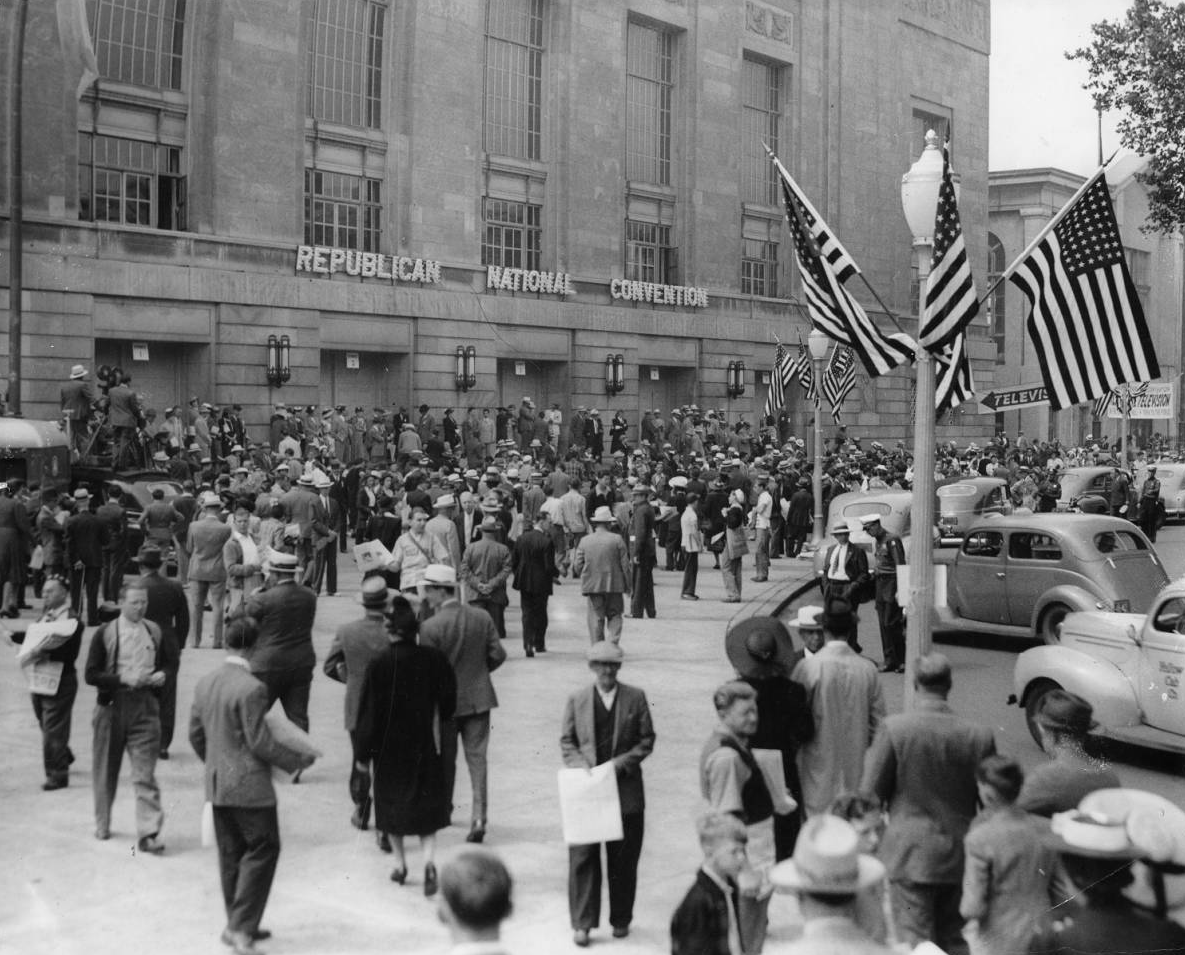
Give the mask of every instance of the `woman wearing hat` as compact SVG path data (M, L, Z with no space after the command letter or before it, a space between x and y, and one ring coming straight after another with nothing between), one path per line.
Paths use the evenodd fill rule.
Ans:
M431 897L438 889L435 862L436 832L449 825L450 813L440 738L440 723L452 717L456 702L456 681L446 656L433 648L416 646L418 627L415 609L404 597L395 594L384 613L391 646L368 666L360 695L354 736L356 772L367 773L373 761L375 822L378 832L390 834L396 865L389 878L402 886L408 873L403 837L419 835L424 859L424 894Z

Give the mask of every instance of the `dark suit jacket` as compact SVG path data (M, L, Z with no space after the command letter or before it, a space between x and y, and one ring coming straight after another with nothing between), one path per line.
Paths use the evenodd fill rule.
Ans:
M878 854L887 867L889 880L937 884L962 884L964 863L964 840L977 808L976 768L980 761L996 751L991 727L970 724L956 716L945 701L923 696L912 711L886 717L865 758L861 791L875 793L887 806L890 820Z
M127 536L127 525L126 512L122 506L114 502L108 502L98 507L95 514L102 529L102 545L104 550L115 551L124 549Z
M497 706L497 699L489 674L505 661L506 655L491 617L482 608L467 606L453 600L442 605L433 616L421 624L419 645L433 647L445 655L453 669L457 682L455 716L466 716L487 712Z
M525 593L550 595L553 591L553 580L558 578L560 573L555 560L555 548L552 538L536 528L523 533L515 543L512 556L513 580L513 588Z
M149 603L144 617L159 626L165 655L163 666L167 669L179 666L181 650L188 635L190 622L188 603L184 589L175 581L155 572L142 574L141 580L147 592Z
M103 530L96 515L88 509L79 512L70 516L66 523L64 537L66 553L66 562L69 567L80 560L86 567L101 567L103 562L102 548Z
M622 815L638 814L644 810L645 802L641 763L653 750L655 734L646 697L642 689L619 683L613 712L614 720L612 756L623 758L616 771ZM560 743L564 764L574 769L596 766L596 749L594 707L595 686L591 684L570 696L565 705Z
M226 568L223 556L224 544L230 539L232 532L231 528L220 520L204 517L190 524L185 545L187 551L190 555L188 578L192 581L221 582L226 580Z
M269 707L266 686L240 664L228 662L204 676L196 684L190 720L189 739L195 751L205 764L205 797L215 806L254 808L274 806L276 802L270 768L273 764L291 774L304 765L301 756L280 743L272 735L264 719Z
M251 668L253 672L309 667L314 666L316 661L312 640L312 633L317 601L316 594L308 588L289 580L270 587L246 598L247 613L256 619L259 630L255 648L251 656Z
M85 682L98 688L96 704L103 706L110 704L115 694L123 688L117 669L117 620L113 620L98 629L92 637L85 668ZM166 654L159 627L145 617L143 621L156 648L154 663L154 669L160 670L166 667Z
M346 684L345 699L345 729L350 732L356 728L362 688L367 668L372 661L383 654L392 645L383 621L365 617L342 625L336 632L323 666L326 676Z
M137 428L141 415L141 409L139 400L134 392L125 385L121 384L109 390L108 394L109 404L109 416L112 427Z
M871 582L871 577L867 552L861 546L849 544L844 562L844 570L850 582L841 596L854 604L868 599L868 588ZM825 585L830 569L834 551L838 544L833 544L827 549L822 567L823 571L819 579L821 587Z
M729 955L729 907L731 902L715 881L701 869L697 873L695 881L674 913L670 927L672 955Z
M61 387L61 410L65 416L75 422L84 421L90 416L92 406L95 400L95 393L91 383L83 379L70 380Z

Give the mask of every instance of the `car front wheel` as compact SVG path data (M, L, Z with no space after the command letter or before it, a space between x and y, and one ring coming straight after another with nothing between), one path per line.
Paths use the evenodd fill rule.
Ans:
M1070 612L1070 608L1062 604L1053 604L1042 613L1038 627L1038 636L1046 645L1055 645L1060 643L1060 626Z
M1039 748L1043 748L1041 733L1037 721L1037 717L1044 707L1045 699L1050 692L1062 689L1056 682L1046 679L1035 681L1029 688L1025 700L1025 714L1027 726L1032 737Z

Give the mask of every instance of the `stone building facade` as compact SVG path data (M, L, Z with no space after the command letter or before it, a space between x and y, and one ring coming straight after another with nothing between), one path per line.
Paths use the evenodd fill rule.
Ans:
M73 364L120 364L157 409L189 396L243 405L248 424L263 423L272 403L435 408L536 403L623 409L635 428L643 409L693 403L755 420L765 399L775 334L793 347L809 330L778 195L761 143L772 145L909 333L916 330L911 238L900 209L899 186L931 126L951 135L971 260L982 285L987 215L988 0L915 0L854 4L831 0L571 0L254 0L250 3L86 0L101 78L77 96L79 69L64 60L53 3L30 5L24 61L24 412L54 416L59 387ZM909 439L912 373L903 369L871 383L862 375L844 410L850 433ZM10 155L0 154L0 354L7 356ZM289 335L291 377L278 388L265 378L268 335ZM992 424L977 408L941 422L939 437L982 438ZM977 385L992 385L994 348L981 319L971 333ZM455 381L457 347L474 346L476 384L463 392ZM608 354L625 356L625 390L607 396L604 365ZM745 362L746 392L727 397L728 362ZM0 35L11 45L15 3L0 0ZM0 111L8 124L12 88L7 70L0 80ZM880 325L890 323L862 286L853 289ZM796 386L788 404L800 426L810 419Z

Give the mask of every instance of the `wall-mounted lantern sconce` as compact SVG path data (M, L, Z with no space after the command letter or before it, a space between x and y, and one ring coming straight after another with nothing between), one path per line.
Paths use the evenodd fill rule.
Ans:
M745 373L745 365L743 361L729 361L727 368L727 393L729 398L737 398L743 396L746 390Z
M474 345L464 346L457 345L456 352L455 385L458 391L466 392L476 386L476 349Z
M607 394L611 396L618 394L624 390L625 386L624 363L624 356L620 354L610 354L606 355L605 366L605 382Z
M274 387L279 387L288 381L291 377L290 364L290 338L286 334L278 337L274 335L269 335L267 341L267 357L266 374L269 384Z

